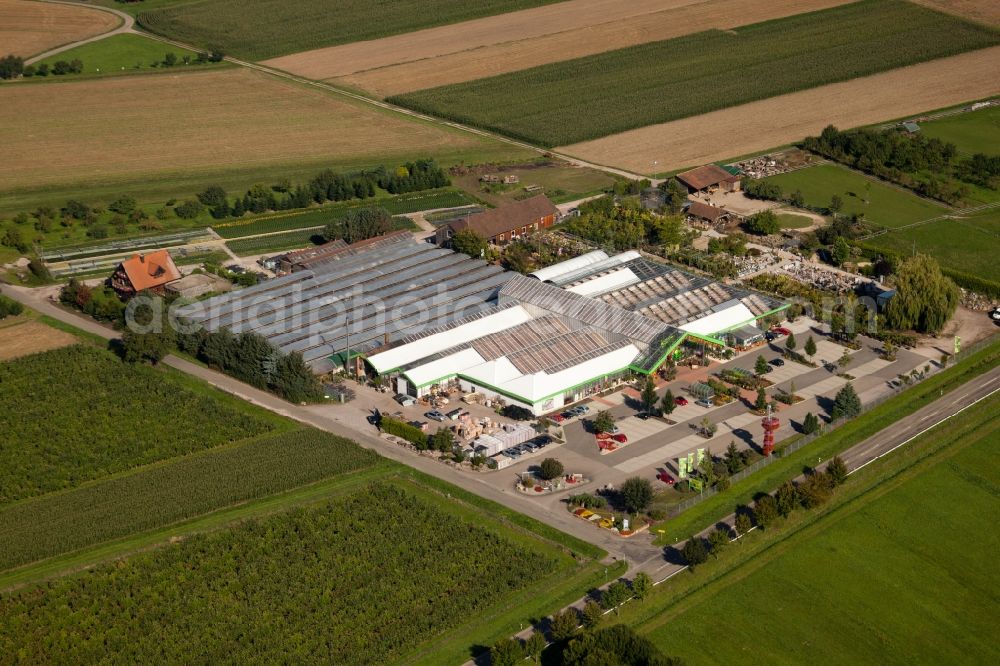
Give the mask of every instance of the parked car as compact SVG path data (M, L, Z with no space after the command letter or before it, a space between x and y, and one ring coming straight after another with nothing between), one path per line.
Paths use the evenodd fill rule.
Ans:
M775 332L771 331L766 331L765 336L766 341L771 342L775 340L779 337Z
M665 471L661 471L657 476L658 479L668 485L675 485L675 479L669 474Z
M628 442L627 436L623 433L619 433L612 434L612 439L617 442L624 444Z
M568 410L561 413L562 417L567 420L575 417L579 415L578 414Z
M675 404L678 406L686 406L690 403L688 401L685 397L681 396L679 396L675 398Z
M621 431L620 429L617 425L613 425L607 432L609 434L613 436L618 434L622 432Z
M784 327L776 327L771 329L771 331L781 336L787 336L791 334L790 330Z
M704 398L696 400L695 404L706 408L710 408L714 406L712 402Z
M644 420L644 421L649 419L650 415L648 412L643 411L636 414L637 419Z
M779 357L771 360L770 363L776 367L781 367L785 365L785 363L783 359Z
M553 421L557 423L561 423L566 420L562 413L558 413L560 414L554 414L547 418L549 418Z
M578 405L577 408L583 414L587 414L590 410L589 406L585 405Z
M416 404L416 400L411 396L403 394L396 394L393 399L402 406L411 406Z
M429 419L441 422L445 421L448 417L444 414L437 410L433 410L425 413L424 416Z

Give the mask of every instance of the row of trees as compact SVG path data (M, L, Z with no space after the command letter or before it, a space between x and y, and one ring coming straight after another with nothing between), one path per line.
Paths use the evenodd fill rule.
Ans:
M349 211L343 216L326 225L322 234L324 239L328 241L342 239L349 244L388 233L393 227L393 220L391 214L382 207L367 207Z
M648 639L637 634L627 625L602 626L607 613L630 599L642 602L654 588L653 580L644 572L640 572L630 581L617 580L601 592L592 594L581 610L571 607L549 617L547 623L550 646L542 629L538 628L526 639L504 638L490 648L490 663L494 666L516 666L528 660L536 664L542 663L542 653L548 648L544 663L565 666L682 666L682 660L664 655L657 646Z
M603 197L579 206L581 215L564 224L565 231L616 251L648 247L665 254L670 254L677 248L689 242L690 234L679 216L658 216L629 201L618 203L611 197Z
M786 517L799 508L812 509L825 504L832 496L834 489L846 481L849 471L839 455L831 460L825 471L810 470L802 482L785 481L773 495L765 493L758 495L752 507L743 505L737 508L735 521L732 532L727 526L721 526L709 533L707 539L697 536L689 538L680 552L693 571L698 565L705 563L710 555L717 557L731 544L734 530L736 536L743 536L755 526L765 530L780 518Z
M23 306L17 301L3 295L0 295L0 321L10 316L15 316L20 315L23 311Z

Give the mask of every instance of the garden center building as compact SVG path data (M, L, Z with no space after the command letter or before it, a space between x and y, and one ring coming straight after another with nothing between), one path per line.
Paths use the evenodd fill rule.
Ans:
M398 392L422 397L444 384L458 384L463 391L485 394L542 414L601 390L626 374L655 372L686 340L726 347L730 330L743 335L761 319L788 307L779 300L691 275L628 251L614 256L597 251L546 268L527 276L398 233L297 272L183 308L179 314L214 331L225 326L235 333L254 332L264 336L282 353L298 352L318 374L348 367L350 372L389 378Z

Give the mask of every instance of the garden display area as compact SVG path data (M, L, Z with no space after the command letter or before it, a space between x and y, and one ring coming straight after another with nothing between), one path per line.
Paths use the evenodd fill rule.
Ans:
M109 351L83 343L0 363L0 426L7 435L0 444L0 543L0 653L33 662L245 660L370 664L399 660L458 664L535 617L545 616L604 581L600 550L521 515L385 459L347 439L307 427L248 404L170 368L126 364Z

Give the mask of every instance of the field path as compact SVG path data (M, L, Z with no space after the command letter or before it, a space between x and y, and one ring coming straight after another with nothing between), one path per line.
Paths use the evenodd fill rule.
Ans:
M996 75L1000 62L1000 47L991 47L860 78L778 96L687 118L628 131L593 140L556 148L558 152L571 155L587 161L642 173L656 160L663 172L772 149L817 134L828 124L846 129L993 96L1000 93L1000 80Z
M85 44L101 40L114 35L125 33L135 33L133 16L116 9L97 5L83 5L79 3L67 2L60 0L39 0L40 2L77 7L85 6L94 10L113 14L123 21L116 29L84 39L59 46L25 60L25 64L31 64L57 54Z

